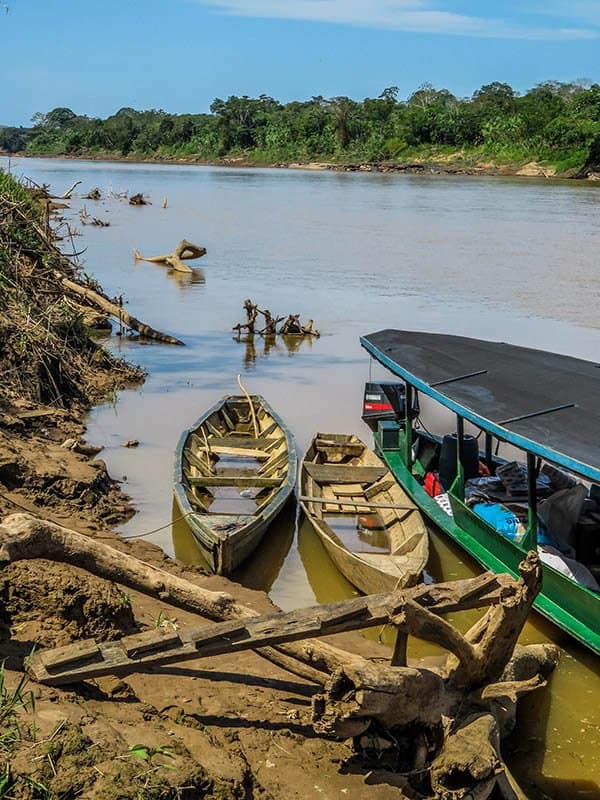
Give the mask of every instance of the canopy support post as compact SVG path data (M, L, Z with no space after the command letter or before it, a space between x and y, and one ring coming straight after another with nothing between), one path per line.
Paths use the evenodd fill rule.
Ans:
M459 415L457 415L457 466L456 477L452 487L453 494L463 503L465 498L464 483L464 470L463 466L464 448L464 419Z
M485 463L489 470L493 473L493 454L492 450L493 446L493 438L491 433L485 431Z
M537 550L537 530L538 526L537 509L537 469L536 458L533 453L527 452L527 474L528 496L528 523L527 530L523 545L527 550Z
M412 421L410 417L411 410L413 403L413 386L406 382L405 395L404 431L404 456L406 465L410 472L412 469L413 461L412 446L413 442L412 441Z

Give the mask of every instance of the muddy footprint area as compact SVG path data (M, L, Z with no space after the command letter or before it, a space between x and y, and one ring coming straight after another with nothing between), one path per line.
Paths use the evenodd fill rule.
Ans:
M7 564L0 574L0 645L5 662L1 704L0 774L10 798L227 798L363 797L398 798L404 794L388 781L373 789L380 777L345 768L352 754L348 744L315 736L311 723L311 698L320 688L281 669L251 651L193 661L181 666L163 666L125 678L103 677L60 688L37 685L24 676L23 665L34 648L60 646L92 637L99 642L150 629L173 629L198 623L199 617L71 566L43 560L30 560ZM235 589L236 598L263 613L274 609L266 596L173 564L173 572L210 590ZM165 567L169 562L159 548L139 542L132 548L137 556Z

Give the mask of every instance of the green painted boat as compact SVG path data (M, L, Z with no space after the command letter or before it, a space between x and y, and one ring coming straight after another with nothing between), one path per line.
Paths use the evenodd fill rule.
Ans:
M204 559L216 574L229 575L254 551L294 490L297 474L297 455L293 436L283 421L261 396L253 395L249 399L243 396L226 396L199 418L193 426L182 433L176 450L174 474L174 497L177 510L186 521Z
M547 464L559 469L561 475L576 476L587 489L586 502L597 507L600 502L600 371L599 364L534 349L455 336L395 330L386 330L361 337L361 345L379 362L406 383L406 409L412 408L415 391L428 397L455 414L456 462L454 480L448 488L449 508L445 508L425 490L424 475L438 465L441 437L431 436L418 420L410 419L408 413L396 422L380 422L375 433L376 450L421 511L483 566L497 573L507 572L516 577L518 565L528 551L538 549L542 557L543 587L535 603L535 609L596 653L600 654L600 593L589 588L543 560L547 549L538 545L538 513L541 508L538 479ZM484 450L477 448L479 457L493 475L503 461L493 454L499 444L511 446L526 454L526 523L523 535L511 537L500 532L468 505L465 494L465 423L483 434ZM600 574L600 530L595 528L582 551L589 554L584 566L592 579Z

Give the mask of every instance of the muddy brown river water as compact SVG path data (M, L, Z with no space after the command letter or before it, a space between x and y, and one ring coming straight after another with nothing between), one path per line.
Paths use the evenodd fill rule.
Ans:
M85 246L85 270L95 276L110 294L124 294L134 315L186 341L185 349L112 338L110 347L149 370L145 385L93 410L89 422L88 440L106 445L103 455L113 476L122 479L139 512L121 531L126 537L161 527L150 539L181 559L192 561L198 557L184 522L171 525L173 452L179 434L224 393L237 393L236 376L240 372L248 391L264 394L292 428L301 451L315 431L349 431L368 438L369 431L360 420L362 389L371 368L358 343L358 336L385 327L404 327L502 340L596 360L600 351L600 186L566 182L482 178L432 177L17 159L10 168L62 193L75 179L83 182L79 189L148 194L153 204L139 209L113 197L96 203L75 198L68 213L77 227L80 207L111 222L107 229L86 228L75 244ZM600 798L600 660L535 616L524 632L523 641L557 640L566 650L548 689L532 695L523 703L518 737L511 742L514 772L532 779L549 798ZM238 580L264 590L284 609L351 596L355 591L333 567L309 528L290 507L271 529L264 545L239 573ZM236 340L230 329L242 316L242 301L247 297L279 314L298 313L314 319L323 336L318 340L295 343ZM181 276L156 265L132 261L134 247L149 255L171 251L182 237L207 247L208 253L191 276ZM474 575L478 567L439 534L432 532L432 555L428 569L436 580ZM412 656L429 655L428 647L414 641ZM127 439L140 439L137 450L120 447ZM373 377L386 375L380 368L373 367Z

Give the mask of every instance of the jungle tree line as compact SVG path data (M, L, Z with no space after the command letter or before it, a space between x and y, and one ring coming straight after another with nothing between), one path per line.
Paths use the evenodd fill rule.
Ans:
M400 99L397 86L388 87L377 97L356 101L346 97L313 97L307 101L295 101L283 104L268 96L216 98L207 114L169 114L161 110L139 111L126 107L104 120L78 115L68 108L57 108L47 113L34 114L32 128L0 128L0 147L10 152L66 154L107 153L123 156L195 157L203 160L241 154L256 162L299 161L323 159L374 162L403 160L413 152L429 147L470 150L477 149L499 159L543 158L560 162L564 168L583 165L591 153L600 149L600 85L582 81L567 83L547 81L520 95L506 83L495 82L481 87L469 98L458 98L449 91L424 84L406 99Z

